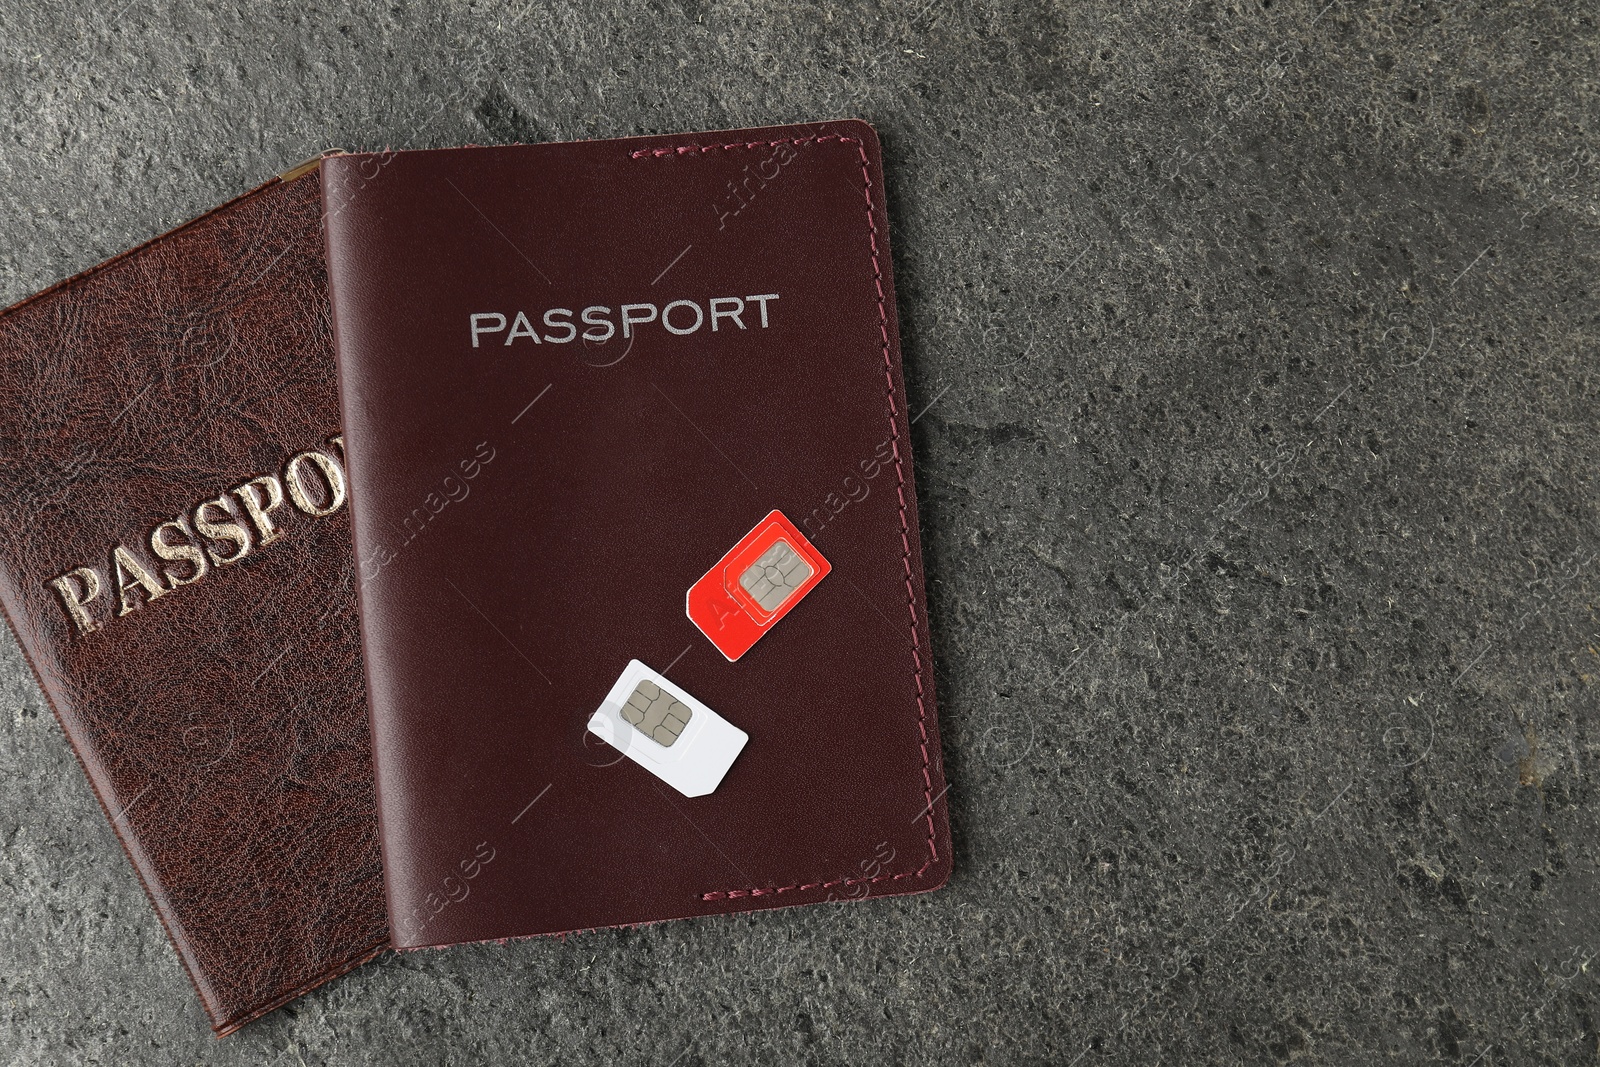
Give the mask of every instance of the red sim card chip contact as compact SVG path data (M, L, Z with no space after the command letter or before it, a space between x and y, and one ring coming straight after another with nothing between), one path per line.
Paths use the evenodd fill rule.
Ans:
M692 586L687 595L687 615L729 661L736 661L815 587L832 567L781 512L774 509Z

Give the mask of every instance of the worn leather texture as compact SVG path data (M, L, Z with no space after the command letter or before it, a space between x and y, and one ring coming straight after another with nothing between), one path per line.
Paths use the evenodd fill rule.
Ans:
M948 880L951 858L879 149L871 127L852 121L690 136L331 157L323 179L391 924L397 947L430 946L934 889ZM636 656L750 735L748 743L713 794L685 798L587 733L585 724L631 657ZM729 663L685 616L686 590L774 507L802 526L833 571L739 661ZM724 317L715 332L684 303L671 317L621 331L622 305L695 302L704 317L714 297L742 300L744 329ZM606 307L613 335L587 344L545 317Z
M23 302L0 316L0 600L39 681L220 1035L371 957L385 945L386 931L347 506L318 519L286 501L267 511L276 537L252 536L252 550L236 563L199 566L160 559L149 544L155 526L183 515L191 544L235 556L238 542L197 540L195 506L223 496L233 523L252 530L235 488L259 475L283 478L287 461L308 449L338 458L338 416L321 234L319 183L313 178L270 183L170 233ZM84 578L71 587L98 629L81 633L50 580L81 566L97 569L103 590L90 600ZM112 552L120 544L151 581L151 589L125 580L129 612L121 616ZM317 511L333 502L331 481L307 499ZM222 523L225 510L212 508L203 517ZM164 545L186 540L169 528Z

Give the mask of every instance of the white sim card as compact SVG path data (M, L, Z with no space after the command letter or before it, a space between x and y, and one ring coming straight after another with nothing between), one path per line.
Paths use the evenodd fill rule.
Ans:
M715 790L746 743L749 736L658 673L636 660L631 660L587 725L590 731L636 763L688 797L704 796Z

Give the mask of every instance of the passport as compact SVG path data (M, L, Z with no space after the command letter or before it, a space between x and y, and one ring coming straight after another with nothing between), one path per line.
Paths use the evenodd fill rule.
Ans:
M869 125L848 121L718 133L532 146L326 156L0 314L0 605L219 1036L394 946L412 948L934 890L952 867L880 149Z
M4 613L219 1036L378 953L387 935L356 604L357 587L329 321L318 180L274 180L194 221L0 312L0 584Z
M871 126L845 121L728 132L591 142L330 156L322 165L327 247L389 918L396 947L436 946L936 889L950 877L951 854L880 148Z

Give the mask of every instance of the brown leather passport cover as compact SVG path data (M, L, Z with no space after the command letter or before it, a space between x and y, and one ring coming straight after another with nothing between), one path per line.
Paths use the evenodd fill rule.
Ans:
M429 946L938 888L951 861L878 141L867 124L850 121L692 136L333 157L323 165L329 259L347 439L387 888L395 945ZM585 726L631 657L656 669L750 736L716 791L689 799L588 734ZM833 571L737 662L728 662L685 615L686 590L774 507L802 527ZM668 320L621 328L622 304L666 306L692 302L675 306ZM705 321L716 298L738 299L743 318Z
M376 954L386 936L347 506L335 507L342 460L321 233L319 184L315 176L265 187L0 313L0 600L38 679L220 1035Z

